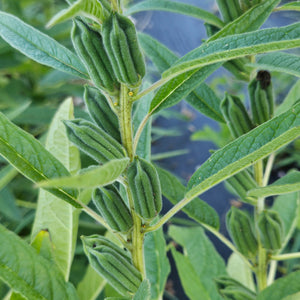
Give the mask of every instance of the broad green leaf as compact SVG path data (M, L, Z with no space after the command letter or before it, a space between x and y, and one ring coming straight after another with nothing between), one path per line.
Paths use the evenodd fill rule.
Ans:
M78 212L74 207L58 198L52 194L44 190L40 190L37 209L31 235L32 241L41 230L46 228L49 231L54 248L54 255L56 263L64 275L66 281L68 280L76 243L76 239L78 226ZM68 170L72 174L80 169L80 157L78 149L69 141L63 121L73 119L73 106L72 99L68 98L60 106L51 123L48 133L46 143L46 149L60 161Z
M105 9L102 5L100 1L96 0L78 0L66 9L63 10L58 13L50 20L46 26L48 28L77 16L84 16L92 19L96 21L97 22L101 22L103 19L105 15Z
M88 265L84 276L82 280L80 282L77 287L77 293L80 300L95 300L103 290L106 284L106 280L105 280L89 265Z
M43 147L42 144L31 135L12 123L0 112L0 154L25 176L34 182L45 180L56 177L68 176L69 173L62 163ZM50 192L80 209L81 205L76 201L77 194L77 190L49 189Z
M176 104L180 101L187 96L196 88L209 76L221 66L220 62L219 64L214 64L203 68L190 71L182 74L182 73L177 76L172 75L172 79L167 81L157 92L152 100L150 108L149 113L156 113L162 109L170 107Z
M151 299L155 300L162 299L163 294L168 276L170 272L170 264L166 254L166 244L162 228L158 230L153 232L148 233L145 237L144 246L145 265L146 271L146 278L149 280L151 288Z
M300 56L283 52L279 52L277 53L273 53L267 54L261 57L256 63L250 65L262 70L260 69L262 69L290 74L295 76L300 77Z
M288 94L283 101L282 104L277 107L275 111L275 116L276 116L286 111L292 107L299 99L300 101L300 80L298 80L291 89Z
M193 91L186 97L186 101L196 109L205 115L214 119L218 121L223 122L223 118L222 114L220 110L220 101L213 91L209 86L203 83ZM172 64L176 62L178 58L175 54L162 44L148 35L139 32L139 40L142 47L146 54L156 66L160 72L162 72L169 68ZM176 98L180 101L182 99Z
M67 177L63 177L41 182L40 181L38 185L41 187L53 187L86 188L92 188L106 185L110 184L116 180L122 173L129 164L129 158L124 158L122 159L118 159L112 160L100 166L89 168L80 173L76 175Z
M263 158L274 152L281 147L289 143L300 135L300 103L286 112L257 127L214 153L192 176L188 184L188 191L185 196L185 200L194 198L218 183L237 173L243 169L251 165L258 160Z
M54 253L53 244L50 235L49 231L47 229L43 229L39 232L38 232L34 239L32 240L31 245L37 252L40 255L45 258L49 261L53 261L54 259Z
M248 191L248 196L261 197L268 197L268 196L284 194L294 192L300 191L300 172L298 171L292 171L283 177L279 179L273 183L267 186L263 187L261 187Z
M187 273L180 275L181 280L186 280L186 287L184 287L185 291L189 288L190 292L193 293L192 289L194 288L196 283L198 282L204 291L203 295L203 299L209 299L213 300L222 299L219 295L213 278L226 274L225 263L205 234L203 229L199 227L186 227L170 226L169 235L179 244L184 248L184 256L180 255L184 263L184 260L194 274L188 280L183 278L190 275ZM180 273L181 267L175 255L176 266ZM192 298L195 299L199 299L199 295L203 294L198 294L198 298Z
M218 32L208 39L208 41L212 41L226 36L252 31L259 29L264 23L272 12L272 10L276 7L280 0L264 0L259 4L252 7L239 17L233 21L229 23L220 30Z
M300 5L299 1L295 2L297 1L293 2L287 3L286 4L281 6L276 9L276 11L287 10L291 10L300 11Z
M273 284L268 287L258 294L257 299L258 300L281 300L290 295L292 295L299 292L300 290L300 271L296 271L282 278L277 279Z
M300 298L300 292L298 292L298 293L288 296L282 299L285 300L299 300Z
M85 79L88 78L81 62L75 54L57 42L53 39L22 21L16 17L0 11L0 36L8 43L22 53L32 59L41 64L52 67L61 71L72 74Z
M214 25L220 28L224 27L224 23L217 17L213 14L207 11L195 6L175 1L161 0L148 0L137 3L131 6L125 11L126 15L131 15L143 11L156 10L163 11L167 11L186 15L200 19L207 23Z
M16 292L21 294L31 300L38 300L57 299L74 300L78 299L75 288L70 283L66 283L63 276L57 268L52 263L41 256L34 249L12 232L11 232L1 225L0 226L0 244L2 245L0 248L0 278L5 282Z
M171 250L173 258L174 258L181 284L186 294L190 300L199 300L199 295L201 295L201 300L213 300L209 296L208 292L203 285L201 281L198 277L194 267L187 256L184 255L172 248ZM219 299L221 298L216 298Z
M291 25L279 28L269 28L247 33L236 34L203 44L199 47L191 51L182 58L172 67L163 73L163 78L173 78L186 73L189 74L193 70L212 64L250 55L256 55L256 54L295 48L300 46L300 23L295 23Z
M197 198L196 198L182 209L188 216L201 224L202 223L206 224L216 229L218 229L220 225L219 217L216 211L210 206L205 202ZM162 189L162 193L172 204L176 205L184 196L186 189L184 185L178 180L178 178L169 172L161 168L156 166L161 184Z
M255 285L254 283L252 270L249 267L240 256L235 253L232 253L229 258L227 264L227 272L229 276L238 281L250 290L255 291Z
M274 203L271 209L277 211L282 221L283 221L284 227L285 236L282 249L283 249L290 239L297 225L297 222L299 218L299 208L300 196L299 192L294 192L296 193L292 193L285 195L281 195L275 198Z
M150 285L149 280L145 279L141 284L136 293L133 297L132 300L149 300L150 298ZM160 298L154 298L157 300Z

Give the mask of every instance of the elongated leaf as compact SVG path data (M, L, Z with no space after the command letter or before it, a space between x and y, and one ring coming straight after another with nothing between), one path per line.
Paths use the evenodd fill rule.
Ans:
M16 169L9 165L7 165L7 166L1 169L0 174L0 190L2 190L18 173L18 171Z
M78 223L78 211L74 209L71 205L61 200L52 194L44 190L40 190L37 209L31 235L33 240L38 233L45 228L49 231L54 248L54 254L55 260L64 275L66 281L68 280L76 242ZM65 120L74 119L72 99L68 97L59 108L51 123L48 133L46 143L46 149L52 154L72 173L77 172L80 168L80 157L78 149L74 145L70 143L66 133L66 129L62 121Z
M179 75L204 66L237 58L246 56L247 55L256 55L256 54L282 50L286 49L295 48L300 46L300 23L295 23L286 27L265 29L252 32L233 35L210 42L204 44L190 52L177 62L175 66L172 67L163 74L164 78L171 76L172 78Z
M282 52L277 52L279 53L273 53L265 55L260 58L257 63L256 63L250 65L253 66L259 69L265 69L267 70L281 72L293 75L299 77L300 77L300 56Z
M290 90L288 94L283 101L282 104L277 107L275 111L275 116L276 116L286 111L292 107L300 98L300 80L298 80Z
M95 0L79 0L74 3L68 8L61 11L57 14L48 22L47 26L48 28L77 16L85 16L93 19L97 22L102 21L105 14L105 9L104 11L103 7L99 1Z
M252 7L239 17L233 21L229 23L220 30L218 32L208 39L208 41L212 41L226 36L252 31L259 29L264 23L272 12L272 11L280 2L280 0L264 0L259 4Z
M77 287L77 293L80 300L95 300L103 290L106 284L106 280L104 280L89 264L83 278L80 282Z
M187 265L192 272L193 277L190 277L188 281L183 278L189 274L183 272L181 277L180 270L182 267L174 255L177 269L179 270L180 279L186 281L184 286L185 292L193 293L196 283L200 283L199 288L202 288L203 296L200 294L195 294L198 298L190 298L199 300L199 295L201 295L201 299L210 299L213 300L222 299L217 290L214 280L218 276L226 274L225 264L223 260L214 248L212 244L206 236L203 229L199 227L188 228L184 227L171 226L169 230L169 235L184 248L185 256L181 257L184 263L184 257ZM174 251L172 251L173 255Z
M18 208L16 204L16 200L13 194L8 188L5 188L0 191L0 216L6 216L4 217L15 222L18 222L22 217L20 209Z
M267 196L283 194L299 191L300 191L300 172L298 171L293 171L284 176L273 183L265 187L262 187L250 190L247 194L250 196L259 197L267 197Z
M106 185L110 184L116 180L122 173L129 164L129 158L120 159L112 160L108 162L101 166L90 168L79 174L73 176L67 177L63 177L42 182L38 183L40 187L63 187L76 188L74 187L81 188L92 188Z
M300 290L300 271L296 271L282 278L278 279L271 285L258 294L257 300L281 300L285 297L299 292Z
M224 119L220 110L220 101L213 91L209 86L203 83L193 91L186 97L186 101L196 109L205 115L214 119L223 123ZM162 44L148 35L140 33L139 38L140 43L147 56L151 59L160 72L162 72L169 68L178 58L176 55Z
M5 41L28 57L44 65L49 66L64 72L86 79L88 78L81 62L76 55L53 39L22 21L16 17L0 11L0 35Z
M218 229L220 225L219 217L216 211L209 205L205 202L197 198L196 198L182 209L188 216L201 224L202 223L206 224L214 228ZM178 179L178 178L166 170L156 166L161 184L162 190L162 194L173 204L175 205L183 198L186 191L185 187Z
M133 5L125 11L126 15L131 15L143 11L156 10L163 11L167 11L182 14L201 19L207 23L214 25L220 28L224 27L224 23L217 17L213 14L207 11L195 6L182 3L174 1L162 0L146 0Z
M296 1L294 2L286 3L286 4L281 6L276 9L277 11L284 10L291 10L300 11L300 4L297 0L297 3Z
M258 160L263 158L295 139L300 135L300 103L284 113L259 126L248 133L240 137L221 149L215 152L193 175L188 184L188 191L185 197L191 199L207 190L216 184L222 181L243 169L251 165Z
M15 234L9 231L0 224L0 244L2 245L0 248L0 278L10 286L15 291L27 297L27 299L34 300L59 299L74 300L78 299L75 289L71 284L65 282L63 276L57 268L50 262L43 257L37 254L36 250L29 246L26 242L22 240Z
M228 260L227 265L227 272L229 276L238 281L246 287L251 290L255 292L255 285L254 283L252 270L249 267L240 256L235 253L232 253Z
M299 210L300 196L299 192L294 192L296 193L290 193L286 195L281 195L275 198L274 205L273 203L272 210L273 210L277 211L284 225L284 234L285 232L284 240L282 248L283 249L290 239L297 225L297 221L299 220L299 215L300 211Z
M150 298L150 285L149 280L145 279L141 284L135 295L133 296L132 300L149 300Z
M69 173L62 163L58 160L49 152L32 136L12 123L0 112L0 154L25 176L34 182L45 180L56 177L64 176L68 176ZM81 205L76 200L77 190L49 189L50 192L80 209Z
M152 232L148 233L145 238L144 247L144 251L146 272L146 276L150 283L151 289L151 299L155 300L158 299L162 299L162 297L167 279L170 272L170 264L166 254L166 244L163 232L161 227L159 230ZM155 249L155 251L152 250Z

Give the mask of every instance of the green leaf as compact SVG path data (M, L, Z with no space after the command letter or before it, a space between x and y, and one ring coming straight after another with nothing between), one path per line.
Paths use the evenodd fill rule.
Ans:
M136 293L133 297L132 300L149 300L150 298L150 285L149 280L145 279L141 284ZM158 299L160 298L156 298L154 299Z
M300 135L300 103L286 112L257 127L214 153L192 176L188 184L188 193L185 195L186 199L191 199L199 195L208 189L251 165L258 160L263 158L274 152L281 147L287 144Z
M76 243L76 239L78 226L78 211L68 203L62 201L52 194L44 190L40 190L37 209L31 235L32 240L41 230L46 228L49 231L54 248L54 255L56 263L64 275L66 281L68 280ZM73 107L72 98L67 98L58 109L51 123L48 133L46 143L46 149L60 161L72 174L80 169L80 157L78 149L74 145L69 142L63 120L69 120L74 118L73 113Z
M254 283L252 270L249 267L241 257L235 253L232 253L229 258L227 264L227 271L228 275L242 284L250 290L255 292L255 285Z
M258 69L262 69L290 74L295 76L300 77L300 57L297 55L292 54L283 52L279 52L277 53L273 53L264 55L255 63L250 65L257 68Z
M205 202L197 198L196 198L182 209L188 216L201 224L203 223L208 225L216 229L218 229L220 225L219 217L216 211L210 206ZM185 186L178 180L178 178L166 170L156 166L161 184L162 189L162 193L172 204L176 205L180 200L184 198L186 190Z
M6 187L6 186L18 173L18 171L16 169L9 165L8 165L4 167L0 170L0 190L1 190Z
M259 4L252 7L239 17L233 21L229 23L220 30L218 32L208 39L208 41L212 41L226 36L252 31L259 29L264 23L272 12L272 10L276 7L280 0L264 0Z
M218 276L226 274L226 270L224 261L217 252L205 234L203 229L199 227L189 228L184 227L170 226L169 235L184 248L184 256L172 249L172 253L174 256L176 264L183 287L188 296L192 299L199 299L199 295L201 295L201 299L209 299L213 300L222 299L217 290L214 280Z
M10 286L14 291L23 295L28 299L33 300L59 299L74 300L78 299L75 289L70 283L66 283L60 271L50 262L43 257L37 254L36 250L35 250L15 234L9 231L0 224L0 243L3 247L0 247L0 278Z
M83 278L80 282L77 287L77 293L80 300L95 300L103 290L106 284L106 280L105 280L89 265L87 266L85 274Z
M92 188L107 185L113 183L123 172L129 163L129 158L124 158L122 159L118 159L112 160L100 166L88 168L79 174L72 176L66 177L62 177L46 181L40 182L37 184L41 187L52 187L87 188Z
M172 12L186 15L200 19L207 23L214 25L220 28L224 27L224 23L217 17L213 14L207 11L195 6L182 3L174 1L162 0L149 0L143 1L138 3L131 6L125 11L126 15L131 15L143 11L155 10Z
M75 54L57 42L53 39L22 21L16 17L0 11L0 35L5 41L28 57L43 65L49 66L64 72L72 74L85 79L88 78L81 62Z
M193 91L186 97L186 101L196 109L205 115L214 119L223 123L224 119L220 110L220 99L216 96L214 92L209 86L203 83ZM145 52L147 56L151 59L160 72L162 72L169 68L178 58L175 54L163 45L156 40L149 36L145 34L139 33L139 39L141 46ZM177 97L176 102L180 101L179 97Z
M299 300L300 298L300 292L297 293L286 297L282 300Z
M149 280L151 288L151 299L155 300L158 299L162 299L163 294L168 276L170 272L170 264L166 254L166 244L162 228L158 230L153 232L148 233L145 237L144 246L145 265L146 271L146 278ZM152 250L155 249L155 251Z
M45 180L56 177L68 176L69 173L62 163L43 147L41 143L32 136L12 123L0 112L0 154L25 176L34 182ZM80 209L81 205L76 201L77 194L77 190L49 189L50 192Z
M271 209L277 211L284 225L284 230L285 236L282 249L283 249L290 239L297 225L297 221L299 220L299 208L300 196L299 192L294 192L296 193L291 193L286 195L282 195L275 198L274 203Z
M300 189L300 172L298 171L291 171L291 172L276 181L268 186L256 188L249 191L247 192L248 196L261 197L268 197L268 196L284 194L299 191Z
M0 191L0 215L4 216L8 219L14 222L19 222L19 221L22 217L20 210L17 206L16 204L16 200L13 194L8 188L5 188Z
M293 2L287 3L286 4L281 6L276 9L276 11L287 10L291 10L300 11L300 4L297 0L297 2Z
M250 55L300 47L300 23L295 23L285 27L264 29L248 33L236 34L203 44L199 47L193 50L184 56L172 67L163 73L163 78L173 78L186 73L189 74L193 70L212 64Z
M58 13L47 23L46 27L50 28L51 27L57 24L76 17L77 16L84 16L92 19L97 22L102 21L105 15L105 9L102 5L100 1L96 0L78 0L66 9L63 10Z
M282 278L278 279L271 285L258 294L257 299L258 300L280 300L284 299L284 297L298 293L300 290L300 271L296 271Z
M300 80L298 80L290 90L288 94L280 105L276 108L275 112L275 116L276 116L286 111L292 107L300 98Z

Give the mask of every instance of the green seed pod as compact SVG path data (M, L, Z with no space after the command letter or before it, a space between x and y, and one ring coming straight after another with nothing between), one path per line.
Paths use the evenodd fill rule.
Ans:
M230 210L227 214L226 219L226 225L229 233L233 241L240 252L248 258L253 259L256 255L258 247L257 241L251 226L251 221L247 214L238 209L232 206Z
M226 276L221 276L217 278L216 277L215 281L217 285L217 288L220 294L227 300L255 300L256 298L256 294L252 291L250 290L239 282L230 277Z
M76 52L84 64L93 83L98 87L104 89L111 94L115 94L119 88L119 84L116 78L115 78L112 66L103 45L103 41L101 35L96 31L92 29L86 24L78 19L74 21L71 35L73 44Z
M103 130L96 125L90 122L83 119L76 119L69 121L63 121L67 129L67 133L70 140L72 142L80 149L95 160L100 163L104 163L110 160L123 158L126 156L126 152L122 145Z
M162 200L160 183L159 179L158 174L154 166L150 163L143 159L136 157L130 166L128 167L127 174L129 184L132 194L134 202L134 206L136 213L140 215L143 218L148 220L154 218L161 211L162 205Z
M247 192L252 189L257 188L257 184L256 182L251 175L248 170L244 170L227 179L228 184L232 187L241 199L242 201L247 203L251 203L247 198Z
M93 202L108 225L114 230L120 232L128 232L132 228L133 224L132 218L129 210L118 191L113 185L111 185L104 188L96 188L94 191L92 196Z
M239 97L233 96L226 93L225 97L221 104L221 110L233 137L236 138L250 131L254 127L247 112L245 107Z
M283 227L283 223L279 215L276 211L266 210L265 210L259 215L258 220L258 226L260 233L261 240L265 249L270 250L276 250L281 248L283 242L284 232Z
M256 78L252 80L248 87L249 94L252 114L253 120L256 125L262 124L268 120L273 117L274 105L273 90L272 86L270 73L266 71L258 71Z
M102 276L119 292L123 295L134 294L137 290L142 281L142 277L140 273L133 265L129 260L128 262L128 256L121 255L120 252L115 250L115 247L111 247L107 245L98 245L87 243L83 237L83 245L85 254L86 254L91 265L96 271L98 273Z
M114 13L106 20L105 20L102 27L103 41L117 79L121 82L130 86L134 86L138 84L140 80L145 74L145 63L138 43L137 36L134 24L127 17Z
M242 11L240 7L240 4L238 0L217 0L217 4L222 15L223 19L225 23L228 23L234 20L239 17L242 13Z
M105 96L101 92L101 91L95 88L89 86L85 86L84 96L84 100L88 110L91 117L97 125L109 134L115 139L120 142L121 140L118 118L112 109L108 101Z

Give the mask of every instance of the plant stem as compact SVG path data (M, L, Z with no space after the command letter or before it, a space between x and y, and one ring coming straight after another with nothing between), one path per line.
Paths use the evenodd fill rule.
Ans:
M254 164L254 173L255 181L257 182L258 186L262 187L263 185L263 163L261 159ZM264 198L262 197L260 198L258 198L256 210L257 214L260 214L264 209Z
M294 253L290 253L286 254L276 255L271 256L270 260L274 260L278 261L291 259L300 258L300 252L296 252Z
M275 159L275 155L273 152L269 157L265 168L265 172L263 178L263 183L262 181L263 186L266 186L268 183L272 169L273 164Z
M278 262L274 260L273 259L270 263L269 273L268 275L267 282L267 286L271 285L274 281L276 273Z
M123 145L127 151L127 153L131 161L133 161L135 152L133 146L132 119L132 101L129 96L129 90L127 86L121 83L120 104L120 108L119 117L121 136ZM141 272L142 276L145 277L144 257L143 248L144 233L142 231L142 224L141 220L134 210L133 200L131 191L128 183L125 179L124 182L128 197L129 205L133 221L132 244L132 253L133 263L137 269Z
M134 138L134 142L133 149L134 153L135 153L139 140L140 137L142 133L144 128L148 121L151 116L152 115L148 113L144 118L140 124L137 130Z

